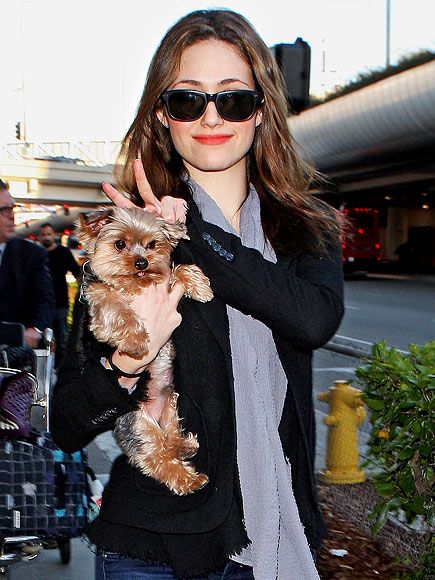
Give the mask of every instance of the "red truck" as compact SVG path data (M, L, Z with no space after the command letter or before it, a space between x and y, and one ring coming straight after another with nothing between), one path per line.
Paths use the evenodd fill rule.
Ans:
M377 262L380 258L381 245L380 241L379 210L365 207L358 207L350 208L349 207L339 210L348 222L342 238L342 258L345 270L350 271L362 268L368 268Z

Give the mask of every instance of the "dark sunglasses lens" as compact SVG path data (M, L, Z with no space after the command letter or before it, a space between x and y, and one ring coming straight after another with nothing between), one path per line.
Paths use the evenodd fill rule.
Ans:
M228 121L241 121L249 119L255 111L256 101L254 94L247 92L238 92L235 91L231 92L224 92L219 94L216 104L219 114Z
M176 92L170 93L167 99L167 107L169 115L176 120L188 121L197 119L204 113L206 101L205 96L197 93L187 91L185 92Z

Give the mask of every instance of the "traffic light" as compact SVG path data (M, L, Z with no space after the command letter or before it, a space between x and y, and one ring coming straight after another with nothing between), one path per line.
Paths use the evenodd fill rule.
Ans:
M16 123L15 128L16 128L15 135L16 133L16 138L21 141L22 140L24 139L24 124L20 121Z
M283 75L287 91L288 102L292 111L298 113L305 109L309 103L310 68L311 50L309 45L302 38L298 37L294 44L278 44L271 48Z

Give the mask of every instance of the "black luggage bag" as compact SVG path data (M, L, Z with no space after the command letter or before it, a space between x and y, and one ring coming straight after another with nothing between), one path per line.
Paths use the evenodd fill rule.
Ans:
M87 480L87 460L86 453L82 451L71 454L64 453L54 443L49 434L43 434L34 442L0 439L0 534L7 536L36 535L43 538L76 537L80 536L87 521L88 501L89 492Z

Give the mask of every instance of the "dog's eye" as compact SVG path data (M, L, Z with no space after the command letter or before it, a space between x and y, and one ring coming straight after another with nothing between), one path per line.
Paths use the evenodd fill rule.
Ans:
M116 240L114 244L117 250L121 251L126 247L126 243L124 239L123 241L122 239L120 240Z
M156 244L156 242L157 241L153 240L149 242L146 246L147 249L151 249L151 250L155 248Z

